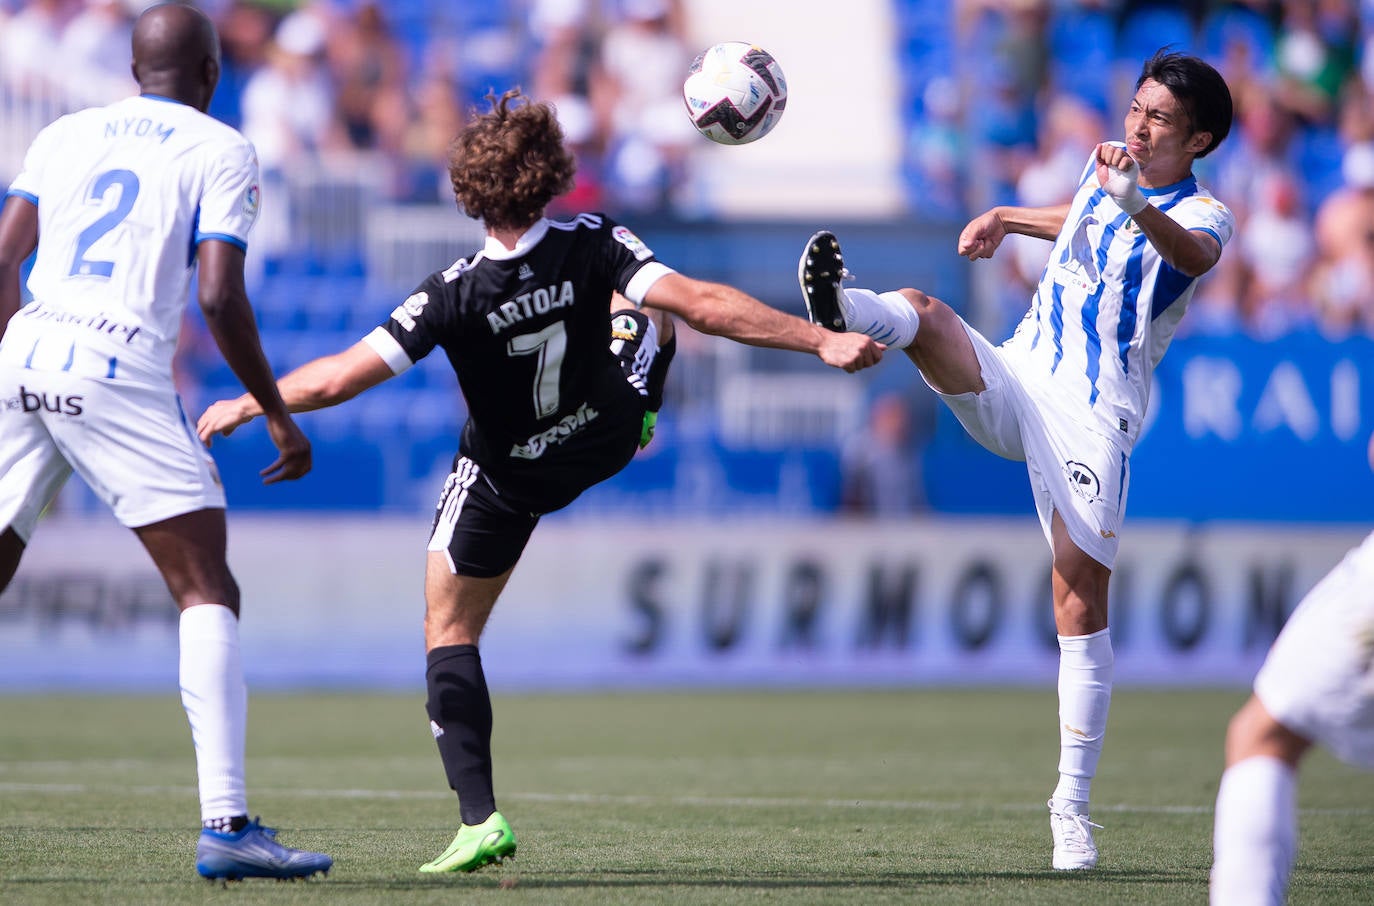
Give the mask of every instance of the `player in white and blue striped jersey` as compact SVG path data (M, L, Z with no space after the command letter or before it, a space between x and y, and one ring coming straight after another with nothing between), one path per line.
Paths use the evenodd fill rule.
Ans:
M841 287L846 274L836 237L825 230L813 236L801 258L799 277L811 320L831 329L861 332L907 352L929 386L944 399L972 437L997 455L1026 462L1044 534L1052 549L1054 614L1061 652L1059 681L1061 753L1058 784L1050 801L1054 869L1092 869L1099 858L1088 817L1089 790L1101 751L1111 694L1114 657L1108 630L1108 586L1129 487L1129 459L1146 411L1152 370L1163 356L1201 276L1215 265L1234 230L1233 214L1194 179L1192 161L1211 152L1228 134L1233 114L1229 88L1215 69L1195 57L1161 51L1143 65L1125 120L1125 141L1098 144L1070 203L1046 208L997 207L970 221L959 237L958 252L972 260L991 257L1007 234L1017 233L1054 241L1029 309L1010 339L996 347L942 302L912 288L883 293Z

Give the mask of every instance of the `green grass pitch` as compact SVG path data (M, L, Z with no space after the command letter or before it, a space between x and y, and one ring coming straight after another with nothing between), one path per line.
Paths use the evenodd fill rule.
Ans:
M464 876L422 876L416 868L445 847L459 820L427 727L422 694L256 694L250 702L249 805L291 845L328 850L337 861L328 878L298 884L256 880L221 886L200 880L193 869L197 813L190 736L176 694L142 697L0 696L0 902L7 904L418 904L468 902L590 904L657 903L1205 904L1212 813L1225 721L1243 698L1241 691L1149 690L1118 688L1094 800L1101 867L1083 875L1052 872L1045 800L1053 786L1057 747L1053 689L712 692L498 696L494 702L497 799L521 839L518 859ZM1374 903L1374 779L1317 752L1305 765L1300 786L1301 846L1291 903Z

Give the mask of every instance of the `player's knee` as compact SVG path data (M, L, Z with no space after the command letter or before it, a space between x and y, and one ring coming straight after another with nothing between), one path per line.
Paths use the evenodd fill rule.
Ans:
M1228 722L1225 744L1225 761L1228 766L1253 756L1265 756L1277 758L1295 767L1310 744L1307 740L1287 728L1267 711L1257 697L1252 696Z
M938 315L939 311L947 308L941 301L918 289L907 287L898 291L916 310L923 319L932 315Z

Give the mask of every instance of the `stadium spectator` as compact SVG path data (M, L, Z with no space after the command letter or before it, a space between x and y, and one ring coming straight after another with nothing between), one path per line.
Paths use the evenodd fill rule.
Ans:
M1346 152L1342 166L1344 186L1324 200L1317 212L1314 227L1319 257L1311 276L1311 287L1319 321L1324 331L1338 337L1357 331L1374 333L1374 141L1351 146Z
M1118 548L1129 480L1129 457L1145 418L1153 366L1165 352L1200 277L1214 266L1234 229L1234 218L1192 175L1192 162L1220 145L1232 126L1232 100L1222 76L1198 58L1161 50L1143 64L1125 119L1125 141L1100 143L1088 160L1072 203L1039 208L994 208L970 221L958 239L958 252L972 260L992 256L1009 233L1022 233L1055 242L1030 309L1012 337L996 348L945 304L911 288L886 293L842 288L845 273L837 239L826 230L814 235L799 263L804 299L813 321L834 330L856 330L903 350L980 445L1006 458L1026 462L1044 534L1052 549L1053 614L1060 647L1060 780L1049 801L1055 870L1091 869L1099 861L1087 805L1105 734L1115 661L1108 626L1108 584Z
M650 250L625 227L594 213L556 224L543 216L549 202L571 186L574 163L550 106L524 103L517 89L493 99L493 110L471 121L454 145L450 171L456 199L467 214L484 222L487 237L483 252L428 276L382 327L340 354L314 360L284 377L279 386L289 408L299 412L338 404L410 367L441 345L454 368L470 415L436 511L426 569L427 710L447 776L459 799L461 826L447 850L420 869L425 872L471 871L516 853L516 837L495 804L491 749L492 709L478 649L480 635L541 514L566 507L587 488L617 473L649 438L666 367L672 313L700 330L752 344L812 352L831 365L853 371L877 362L882 348L862 335L825 332L728 287L688 279L655 260ZM262 412L257 399L249 395L212 405L197 426L202 440L230 431ZM652 317L628 308L610 316L614 294L655 311Z
M394 35L379 3L362 1L353 8L351 15L331 17L324 49L334 91L337 114L349 145L356 149L381 148L392 152L398 147L404 128L392 114L407 109L406 86L406 68L401 45Z
M1285 106L1304 122L1310 124L1330 124L1334 119L1338 97L1348 78L1355 73L1355 43L1360 32L1357 7L1351 0L1284 0L1282 19L1275 47L1278 97Z
M411 93L413 106L408 109L399 103L383 105L384 116L409 114L404 124L398 126L402 131L393 196L397 200L412 202L439 203L449 192L443 160L453 139L461 130L464 120L457 88L451 78L441 70L431 70L424 75ZM393 126L386 126L383 131L389 131Z
M300 478L311 468L310 444L291 418L274 385L243 286L243 250L259 204L257 170L251 147L238 133L204 115L219 74L219 45L211 20L189 5L165 4L141 14L133 30L133 68L141 95L60 119L37 136L0 214L0 397L24 403L0 408L0 591L10 584L43 510L75 470L147 548L180 612L180 686L196 752L203 827L197 847L197 871L208 878L308 877L333 865L325 854L285 848L248 813L244 778L246 697L239 646L239 590L226 562L225 495L212 461L191 434L172 383L171 362L195 262L186 260L188 247L199 263L199 304L226 360L265 411L278 458L262 472L267 482ZM36 300L19 308L21 262L37 250L29 283ZM103 216L90 203L91 194L112 204ZM111 122L127 126L111 138Z
M67 3L62 0L32 0L6 21L0 36L0 80L7 89L19 98L45 100L57 98L61 90L61 72L52 65L58 57L62 31L67 17Z
M1374 537L1371 533L1303 598L1275 641L1254 681L1252 695L1228 723L1225 746L1225 766L1216 795L1210 901L1215 906L1281 905L1287 901L1289 878L1298 850L1297 775L1303 758L1317 744L1347 763L1374 771L1374 688L1370 674L1371 646L1374 642ZM1374 441L1371 437L1370 460L1374 467Z
M290 13L277 25L263 65L248 78L242 98L243 133L253 142L264 170L280 172L290 161L308 167L320 151L341 146L334 111L334 93L323 58L327 27L322 14L312 6Z
M84 0L82 10L66 24L62 32L58 49L67 102L76 106L92 106L106 104L127 96L138 89L128 70L128 50L131 38L133 20L125 0Z
M1237 256L1245 274L1239 301L1242 318L1250 335L1263 339L1271 339L1312 327L1314 320L1309 278L1316 259L1316 249L1296 177L1288 172L1275 171L1262 183L1237 245Z
M693 57L685 41L680 4L675 0L620 0L620 17L611 23L600 41L600 50L590 84L590 100L606 146L603 177L608 200L621 209L635 211L663 209L671 203L676 188L683 183L684 149L697 136L683 112L682 81Z
M216 92L209 111L211 115L236 128L242 127L242 95L252 74L265 65L276 21L264 6L245 0L231 0L218 14L217 23L222 45L222 63L221 86Z
M261 165L264 190L273 201L263 208L256 247L248 265L253 273L265 270L269 261L278 261L308 238L294 234L290 170L302 173L317 171L324 151L339 148L344 144L334 107L334 93L323 58L327 27L321 11L311 5L290 13L277 24L263 64L248 77L241 100L242 132L254 145Z
M841 452L842 482L840 508L842 512L859 515L886 517L906 516L927 508L921 464L921 450L925 438L918 436L910 402L900 392L888 391L879 394L870 402L864 429L848 438Z
M531 70L532 98L550 103L556 111L568 145L577 162L576 184L569 193L554 200L549 210L556 215L570 215L579 211L602 209L604 196L602 172L607 136L602 132L590 99L592 72L596 54L596 37L594 26L599 23L599 16L593 15L586 0L535 0L530 6L528 24L535 47Z

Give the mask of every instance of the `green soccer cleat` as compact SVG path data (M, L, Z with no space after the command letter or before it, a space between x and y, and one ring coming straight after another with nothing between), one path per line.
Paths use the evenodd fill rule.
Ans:
M494 812L484 822L475 826L463 824L448 848L436 859L421 866L419 871L427 873L452 872L471 872L488 864L499 863L508 858L514 858L517 846L517 840L508 822L499 812Z
M658 413L655 411L646 411L643 418L639 445L640 449L646 448L653 438L655 432Z

